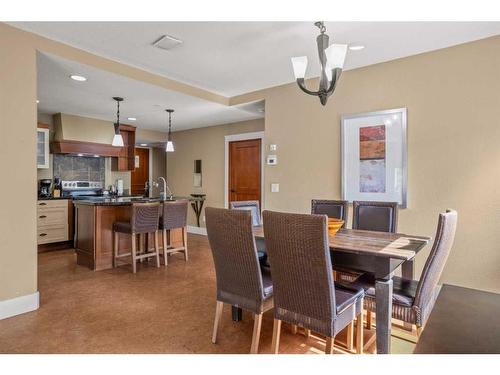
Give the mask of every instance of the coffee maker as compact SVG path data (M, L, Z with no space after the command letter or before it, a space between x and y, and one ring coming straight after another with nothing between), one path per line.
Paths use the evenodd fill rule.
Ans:
M38 194L39 198L47 198L51 197L51 190L52 180L50 179L40 179L39 182L39 190Z

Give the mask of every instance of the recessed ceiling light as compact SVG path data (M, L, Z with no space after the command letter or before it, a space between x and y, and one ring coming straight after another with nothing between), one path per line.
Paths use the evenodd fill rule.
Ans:
M135 121L138 120L134 117L128 117L127 119L130 121Z
M83 82L87 80L87 78L83 76L77 75L71 75L70 78L76 81Z
M365 47L364 45L360 45L356 44L357 45L351 45L350 44L349 49L353 51L358 51L364 49Z
M148 145L146 143L142 143L141 142L140 146L144 147Z

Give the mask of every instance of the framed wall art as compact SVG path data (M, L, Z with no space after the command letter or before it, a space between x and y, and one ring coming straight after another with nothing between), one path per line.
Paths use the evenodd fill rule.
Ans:
M388 110L342 116L341 125L342 161L342 193L345 200L377 201L398 202L401 208L406 208L407 204L407 108L401 108Z

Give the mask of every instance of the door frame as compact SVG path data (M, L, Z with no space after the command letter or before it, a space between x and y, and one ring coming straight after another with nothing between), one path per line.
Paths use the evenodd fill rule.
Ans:
M140 146L136 145L135 148L148 149L149 151L149 160L148 173L149 191L149 197L151 197L152 191L152 187L153 161L153 157L152 152L153 148L148 146ZM135 164L135 159L134 160L134 166ZM134 157L135 158L135 154Z
M261 201L261 210L265 209L264 208L265 196L264 182L265 150L264 143L265 131L260 131L256 132L252 132L230 135L226 135L225 138L224 165L225 170L224 177L224 207L229 209L228 195L229 173L229 143L234 141L238 141L260 139L261 141L261 187L260 191Z

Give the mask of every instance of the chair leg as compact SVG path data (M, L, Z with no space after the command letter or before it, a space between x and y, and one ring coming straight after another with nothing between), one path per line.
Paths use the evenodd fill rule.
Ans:
M164 265L166 266L168 265L167 254L168 241L167 240L167 230L164 229L163 232L163 253Z
M137 257L136 240L136 234L132 234L131 236L132 244L131 242L132 248L132 269L134 274L136 273L137 267L137 260L136 255Z
M160 265L159 250L159 246L158 231L155 231L154 234L154 239L155 253L156 265L159 269Z
M278 354L279 350L280 333L281 329L281 320L277 319L274 319L273 331L272 344L272 353L277 354Z
M222 315L223 307L223 302L217 301L215 318L214 323L212 339L212 343L214 343L215 344L217 339L218 327L219 327Z
M182 231L183 233L183 242L184 252L184 256L186 263L188 260L188 255L187 238L187 229L185 226Z
M309 329L305 329L305 337L308 338L309 338L311 334L311 330Z
M371 311L367 310L367 312L366 325L368 330L371 330L373 325L372 323L373 319L373 313Z
M335 338L333 337L327 337L326 341L325 354L331 354L333 353L334 341Z
M364 343L363 336L363 328L364 330L363 323L363 314L362 312L357 316L356 327L356 353L359 354L363 354L363 347Z
M354 321L351 321L347 327L346 344L347 350L352 351L354 343L353 344L354 338Z
M114 269L117 265L117 259L119 248L118 249L119 241L118 232L114 232L113 235L113 267Z
M258 354L258 349L260 336L262 321L263 314L261 313L259 314L255 314L254 317L254 324L253 331L251 348L250 353L253 354Z
M147 253L149 249L146 248L145 250L143 240L144 237L144 234L142 233L140 233L138 237L139 243L139 254L143 254ZM147 262L147 260L146 258L142 258L140 260L141 264L143 261L143 259L146 259Z
M294 335L297 334L297 325L292 325L291 328L292 332Z
M421 334L423 330L423 327L421 326L416 326L417 341L419 339Z

